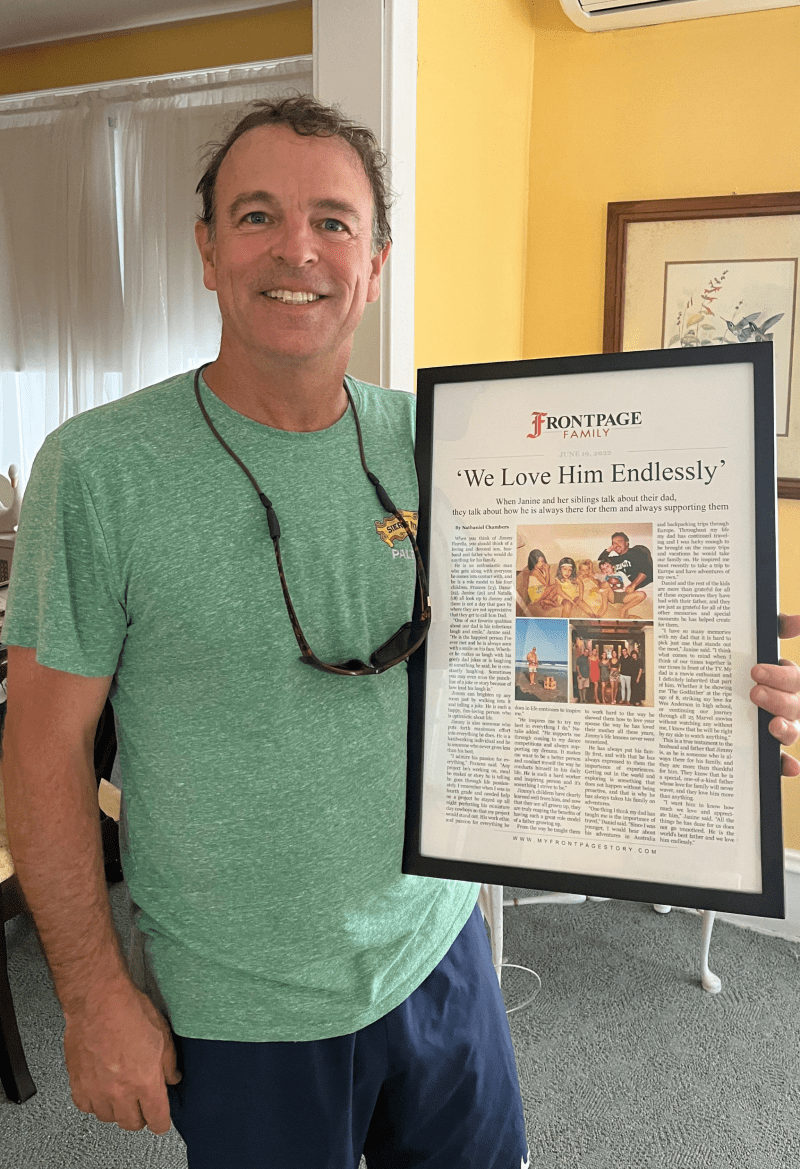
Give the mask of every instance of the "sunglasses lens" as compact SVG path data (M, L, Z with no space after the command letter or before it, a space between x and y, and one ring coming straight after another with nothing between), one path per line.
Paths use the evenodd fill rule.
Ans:
M371 668L361 661L356 659L331 665L319 661L311 657L305 656L301 656L300 661L322 672L331 673L341 672L351 674L368 673L372 672Z
M401 629L371 655L371 661L373 665L380 666L392 661L406 653L409 643L411 628L411 623L406 623Z
M408 622L393 637L373 653L370 660L374 666L378 667L386 665L411 654L424 639L427 633L428 622L421 624Z

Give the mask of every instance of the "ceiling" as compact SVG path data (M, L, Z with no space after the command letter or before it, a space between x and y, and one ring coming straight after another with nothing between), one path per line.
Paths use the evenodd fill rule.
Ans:
M124 0L124 4L111 4L106 0L2 0L2 19L0 23L0 51L35 44L72 39L165 23L203 18L277 6L288 7L306 6L295 1L289 3L285 0Z

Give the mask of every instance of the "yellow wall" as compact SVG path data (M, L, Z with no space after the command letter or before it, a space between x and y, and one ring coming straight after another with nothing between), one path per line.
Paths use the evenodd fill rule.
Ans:
M530 120L534 37L531 0L500 0L472 3L461 0L419 0L418 51L418 81L415 359L418 366L494 361L522 357Z
M602 33L584 33L566 19L557 0L538 0L534 6L535 52L530 155L530 188L523 357L539 357L602 351L606 214L609 201L797 190L800 146L800 8L790 8ZM787 612L800 612L800 501L780 501L781 607ZM800 780L784 781L786 847L800 849ZM787 641L782 650L800 662L800 647Z
M538 357L601 351L607 203L614 201L797 190L800 148L800 8L789 8L601 33L579 31L564 15L557 0L536 0L536 47L530 153L531 188L525 316L525 355Z
M8 94L143 76L148 76L309 54L312 50L311 6L282 10L268 9L239 15L150 27L117 34L0 52L0 93Z

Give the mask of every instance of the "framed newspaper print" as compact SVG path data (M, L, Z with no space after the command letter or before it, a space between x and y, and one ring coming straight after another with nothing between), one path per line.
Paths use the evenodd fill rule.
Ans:
M408 781L403 872L414 874L781 918L784 914L780 746L768 733L769 715L749 702L753 664L778 661L774 396L771 343L756 345L645 351L426 369L418 372L416 460L420 486L418 543L429 571L432 618L427 643L409 659Z
M797 302L800 289L800 191L612 203L608 205L607 228L604 351L728 346L771 340L774 347L778 496L800 499L800 315Z

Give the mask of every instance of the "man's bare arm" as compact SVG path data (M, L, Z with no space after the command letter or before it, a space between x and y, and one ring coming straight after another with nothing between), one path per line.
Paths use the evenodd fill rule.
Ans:
M120 948L106 887L93 755L96 730L112 679L82 677L39 665L33 649L9 646L8 666L8 710L4 735L3 776L10 848L23 892L31 909L65 1017L64 1052L73 1101L78 1109L126 1131L137 1131L147 1126L156 1134L167 1133L172 1122L166 1084L176 1084L182 1079L169 1023L132 981Z
M80 1009L100 988L130 980L113 922L106 884L93 753L95 730L109 690L111 678L88 678L51 669L36 662L35 649L8 646L8 694L2 767L9 844L20 884L34 919L63 1009Z

